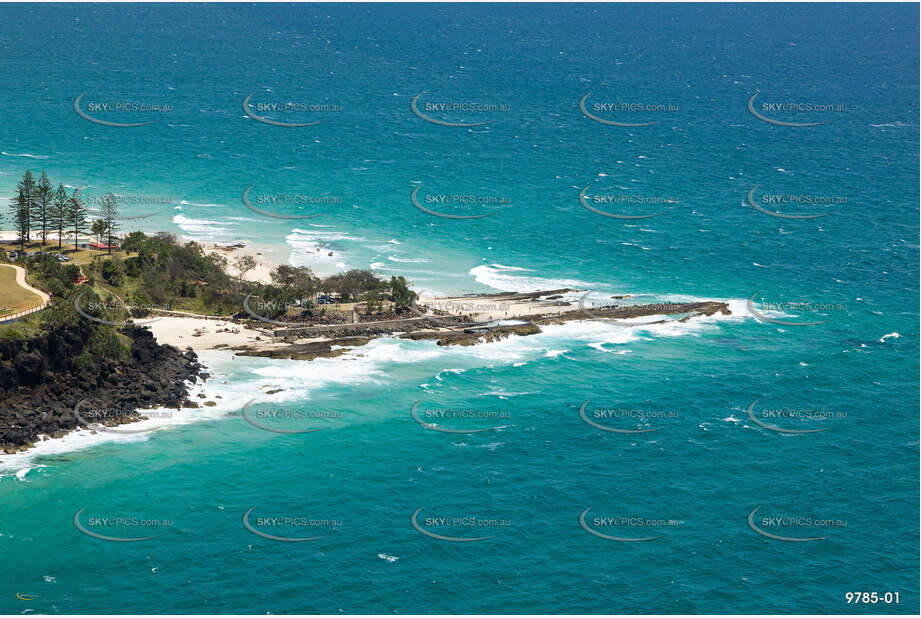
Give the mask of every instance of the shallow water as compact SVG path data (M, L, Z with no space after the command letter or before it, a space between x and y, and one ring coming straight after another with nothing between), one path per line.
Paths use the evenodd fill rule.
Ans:
M438 294L580 287L599 302L627 293L637 302L726 299L734 315L632 328L588 320L543 328L544 333L466 348L394 339L380 339L340 357L307 362L201 355L214 374L204 393L219 405L188 418L170 417L150 434L74 435L31 454L0 458L0 610L7 612L452 613L918 612L918 598L918 16L909 6L353 6L19 6L0 7L0 74L5 122L0 123L0 189L6 197L27 167L75 186L160 199L125 207L133 215L155 214L125 226L167 230L203 242L243 240L321 272L369 267ZM240 101L254 90L264 100L341 104L320 126L294 128L265 125L243 115ZM428 101L475 101L509 105L480 127L444 127L414 116L409 102L423 90ZM84 91L86 100L170 103L174 111L117 117L158 122L134 129L98 126L73 113L73 99ZM759 213L746 200L755 184L761 194L846 196L820 219L790 220ZM508 200L483 219L451 220L420 212L409 197L421 182L420 195L470 195ZM806 128L775 126L750 115L745 103L757 90L765 100L847 104L847 112L776 116L830 124ZM577 102L590 91L592 100L674 105L678 111L630 115L656 125L628 128L602 125L582 115ZM275 214L323 213L297 222L264 217L243 205L241 195L252 184L255 192L341 197L319 208L260 203ZM589 184L591 195L641 196L657 204L589 202L616 214L659 214L642 220L611 219L583 208L578 195ZM899 591L901 605L848 605L845 593ZM758 507L754 525L779 536L827 538L789 543L757 534L746 519ZM251 508L250 525L267 534L315 541L276 542L247 530L242 517ZM612 536L658 539L616 542L587 532L578 518L588 508L587 527ZM419 527L442 536L489 539L460 543L431 538L410 523L416 509ZM157 519L162 525L104 524L103 517ZM79 532L73 516L90 532L148 541L109 542ZM253 420L289 435L248 424L240 409L250 401ZM754 308L780 323L756 320L745 302L754 295ZM477 114L445 113L438 118L476 122ZM55 37L23 36L35 22ZM800 311L784 302L810 302L820 310Z

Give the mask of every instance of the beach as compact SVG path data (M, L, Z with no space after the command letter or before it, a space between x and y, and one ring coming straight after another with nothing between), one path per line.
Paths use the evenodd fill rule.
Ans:
M176 346L181 349L205 350L238 347L242 345L257 345L263 348L269 348L279 345L272 341L269 331L250 328L236 324L227 320L190 317L164 316L163 317L151 318L140 321L151 330L158 343Z
M10 4L0 5L0 75L6 92L0 146L0 237L13 241L25 172L86 197L86 236L117 194L120 237L140 230L130 254L74 248L65 231L66 261L12 259L57 305L0 327L0 570L7 574L0 614L435 615L918 614L918 297L918 7L906 4L480 4ZM858 591L901 594L900 604L849 602ZM264 289L280 266L310 269L322 282L283 269L284 286ZM189 241L227 262L223 273L184 246ZM44 207L29 210L33 254ZM234 262L245 255L256 261L240 280Z
M234 263L235 259L245 256L253 257L257 266L245 273L243 279L247 281L268 284L272 284L271 273L280 263L267 256L267 252L255 246L234 244L227 245L213 244L211 246L203 245L203 251L207 254L220 255L228 260L228 273L234 276L238 276L239 272Z

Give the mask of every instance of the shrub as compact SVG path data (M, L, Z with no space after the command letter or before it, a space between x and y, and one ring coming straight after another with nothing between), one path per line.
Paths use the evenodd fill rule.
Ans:
M132 277L137 277L142 274L142 270L140 258L136 257L132 257L125 260L124 264L125 268L125 275Z
M111 327L99 325L88 343L87 349L95 355L114 360L119 360L128 358L130 354L130 348L121 342L116 333Z
M102 278L111 285L117 287L122 284L124 277L124 269L121 262L113 259L109 259L102 262L100 270Z

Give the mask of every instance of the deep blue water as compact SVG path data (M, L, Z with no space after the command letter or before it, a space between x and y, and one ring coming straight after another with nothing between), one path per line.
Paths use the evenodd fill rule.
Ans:
M0 610L7 612L421 613L554 612L605 613L918 613L919 14L913 5L340 5L3 5L0 9L0 194L7 197L26 168L85 190L155 198L158 206L131 205L130 215L158 214L124 224L210 242L247 241L277 258L324 271L372 267L383 275L402 274L420 288L441 293L581 287L602 299L613 294L732 300L733 317L645 329L584 321L477 348L444 349L427 342L382 340L338 359L281 362L203 354L216 375L205 393L223 397L205 421L38 457L0 459ZM286 389L276 397L290 408L336 410L322 432L292 435L259 430L241 419L240 406L272 386ZM153 541L108 543L79 533L72 518L84 506L82 518L112 516L171 520ZM291 544L259 538L240 521L251 506L258 514L337 521L320 540ZM453 419L445 427L490 429L476 434L447 434L423 429L409 415L415 400L425 407L504 411L502 423ZM639 424L656 432L623 435L593 428L578 418L585 400L593 407L675 413ZM240 197L253 184L253 196L283 193L337 199L321 207L259 206L276 214L322 214L296 223L258 215ZM452 214L493 214L473 221L438 218L414 208L409 194L502 198L498 206L430 206ZM819 219L777 219L748 206L747 195L757 184L755 198L805 194L845 199L831 205L770 206L782 214L826 214ZM240 104L252 92L252 102L341 106L341 111L268 112L269 119L289 123L325 121L312 127L277 127L246 118ZM412 528L410 515L476 517L504 526L427 526L441 535L491 538L462 544L433 539ZM756 321L743 302L757 292L756 302L818 302L820 311L771 314L784 321L824 321L807 327ZM507 106L490 112L430 112L436 120L486 125L448 128L414 116L410 101L423 91L418 104L469 101ZM591 517L643 517L662 525L597 527L611 536L660 536L648 542L617 542L591 535L579 526L579 514L591 506ZM747 406L760 397L759 408L835 412L830 419L777 418L768 424L822 432L785 434L752 423ZM601 124L582 115L578 101L590 92L589 101L663 105L662 111L597 111L604 119L654 124L635 128ZM584 186L589 193L666 201L598 206L611 214L659 214L630 221L591 213L578 200ZM113 101L172 106L165 112L91 112L88 104ZM900 605L848 605L846 592L899 592ZM839 525L770 528L774 516L828 518ZM826 539L790 543L757 535L745 519L759 505L758 522L776 535ZM761 105L784 102L847 106L826 112L787 111ZM757 92L756 111L785 122L826 122L812 127L779 126L754 117L745 105ZM93 124L73 111L79 94L84 112L96 118L148 126L114 127ZM306 536L298 527L275 526L273 535Z

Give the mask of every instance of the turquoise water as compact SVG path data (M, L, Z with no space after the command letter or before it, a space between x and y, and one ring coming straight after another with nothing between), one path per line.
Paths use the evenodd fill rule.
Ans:
M220 405L153 433L67 439L36 456L0 459L0 610L7 612L367 612L609 612L918 612L918 18L913 6L800 6L432 6L11 6L1 8L0 189L7 196L26 168L92 191L156 198L157 208L132 204L126 228L163 229L204 242L246 241L282 260L328 272L351 266L404 275L422 290L445 293L580 287L601 300L617 293L667 300L731 300L731 316L635 329L589 321L548 328L539 335L462 349L389 339L311 363L201 355L215 374L204 392ZM83 92L88 102L125 100L173 106L171 112L87 112L117 122L158 121L132 129L99 126L75 114L72 101ZM244 116L240 102L255 90L253 101L340 105L342 111L269 114L278 122L325 122L297 129L267 125ZM819 219L782 219L759 213L745 201L755 184L758 195L808 194L847 198L836 205L771 207L787 214L827 214ZM474 221L437 218L414 208L409 195L421 184L419 195L460 194L501 199L487 207L436 207L453 214L494 214ZM82 526L116 537L148 536L151 526L92 528L88 518L108 516L168 520L152 540L128 543L100 541L76 530L73 515L83 507ZM833 112L764 111L786 122L830 121L817 127L779 127L751 115L745 104L759 90L760 102L816 102L848 106ZM251 184L255 193L334 198L320 207L259 205L275 214L322 214L299 222L259 216L240 197ZM431 111L435 119L488 125L446 128L414 116L409 103L424 90L420 102L475 101L509 106L489 113ZM410 414L418 407L503 412L499 420L449 419L441 427L485 432L452 434L425 429ZM658 124L623 128L593 122L577 105L591 91L590 100L666 105L665 111L597 112L600 117ZM323 428L313 433L281 434L246 423L239 410L246 401L319 416L265 421L277 429ZM582 208L578 193L589 185L589 195L636 195L657 203L603 206L615 214L660 214L636 221L603 217ZM253 506L252 517L305 517L323 525L253 525L275 536L324 538L295 544L262 538L243 527L242 516ZM748 405L760 398L757 409L822 411L830 419L775 418L767 424L821 433L775 432L748 419ZM595 419L609 427L658 429L633 435L602 431L580 420L579 408L588 399L588 410L642 410L644 419ZM846 592L900 592L900 605L848 605ZM745 519L758 506L761 528L788 537L826 536L821 542L786 542L757 535ZM590 506L589 527L619 537L663 536L647 542L612 542L580 528L579 515ZM825 321L808 327L756 321L744 301L757 292L755 307L782 321ZM770 528L773 517L818 517L837 525ZM420 526L443 536L489 539L455 544L414 530L409 518L419 508ZM652 525L594 526L594 517L643 517ZM439 526L434 517L470 517L504 525ZM817 312L771 309L765 302L818 302ZM55 38L24 35L38 22Z

